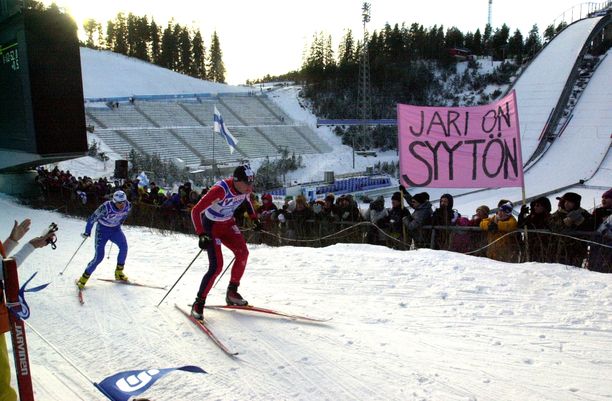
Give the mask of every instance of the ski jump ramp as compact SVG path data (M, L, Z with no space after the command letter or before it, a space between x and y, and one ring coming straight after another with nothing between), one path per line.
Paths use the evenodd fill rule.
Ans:
M570 190L583 194L586 201L593 197L598 204L605 189L612 187L612 158L610 148L612 140L612 48L602 59L573 110L573 117L563 132L525 174L525 185L526 199L544 194L552 198ZM523 160L528 160L537 148L540 136L554 107L562 93L576 61L589 36L602 17L581 20L569 26L550 42L538 55L518 79L514 87L517 93ZM517 188L500 188L461 194L458 203L463 213L473 213L478 206L485 203L495 208L498 199L508 199L515 202L521 200L521 190ZM585 182L590 188L582 186L581 182ZM590 203L585 202L585 207L590 207Z
M519 77L514 87L516 91L520 123L522 151L523 160L527 162L538 146L540 135L547 122L549 116L557 104L578 57L588 37L602 17L579 20L569 26L557 35L536 57Z

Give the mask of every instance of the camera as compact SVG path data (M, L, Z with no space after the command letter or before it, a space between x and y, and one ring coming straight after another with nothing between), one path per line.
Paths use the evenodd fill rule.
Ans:
M42 236L44 237L48 237L46 240L47 243L50 244L52 249L56 249L56 245L57 239L54 233L58 231L58 227L56 223L53 222L43 231Z

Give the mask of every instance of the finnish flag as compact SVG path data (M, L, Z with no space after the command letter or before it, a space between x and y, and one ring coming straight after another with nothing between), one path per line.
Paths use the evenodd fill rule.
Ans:
M214 110L214 124L213 128L215 133L221 134L227 143L230 149L231 155L236 150L236 146L239 141L234 137L232 135L227 128L219 111L215 105Z

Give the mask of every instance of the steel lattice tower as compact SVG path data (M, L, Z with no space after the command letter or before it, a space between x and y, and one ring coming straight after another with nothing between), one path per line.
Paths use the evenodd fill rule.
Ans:
M370 75L370 71L368 51L368 34L366 25L370 20L370 15L371 7L370 3L364 2L362 6L363 40L361 51L359 69L358 103L359 107L360 117L362 121L361 128L356 141L353 135L353 169L355 165L354 153L356 148L360 150L370 149L371 141L368 122L372 117L371 102Z

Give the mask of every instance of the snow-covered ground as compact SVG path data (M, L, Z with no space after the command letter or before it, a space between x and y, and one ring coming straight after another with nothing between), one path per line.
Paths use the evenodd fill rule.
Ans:
M142 95L212 93L245 92L252 90L252 88L215 83L186 76L141 60L104 50L97 50L81 47L81 62L83 81L84 98L121 97L125 96Z
M62 354L63 358L30 328L28 338L36 398L47 401L105 400L88 380L95 382L123 370L199 365L210 374L171 373L142 395L156 401L223 400L492 400L609 400L612 396L612 276L551 264L509 264L447 252L424 250L404 252L370 245L338 245L320 248L250 246L250 258L240 291L253 304L332 320L324 324L312 324L227 311L206 311L207 321L229 348L240 353L235 361L224 354L174 307L175 303L185 307L193 299L206 265L206 257L200 257L162 304L156 308L166 291L118 285L95 280L113 275L116 247L97 269L85 292L85 306L78 305L74 282L94 253L91 240L80 250L62 277L58 275L79 245L85 222L47 211L25 209L4 196L0 198L2 237L7 236L14 219L33 218L30 236L37 235L53 220L60 226L57 251L47 247L34 252L19 271L22 282L35 272L39 272L32 285L52 282L44 291L26 295L33 314L27 322ZM132 280L170 287L198 252L195 236L162 234L142 228L124 227L130 248L125 270ZM228 274L209 294L209 304L223 303ZM73 362L80 372L68 364L64 358Z

